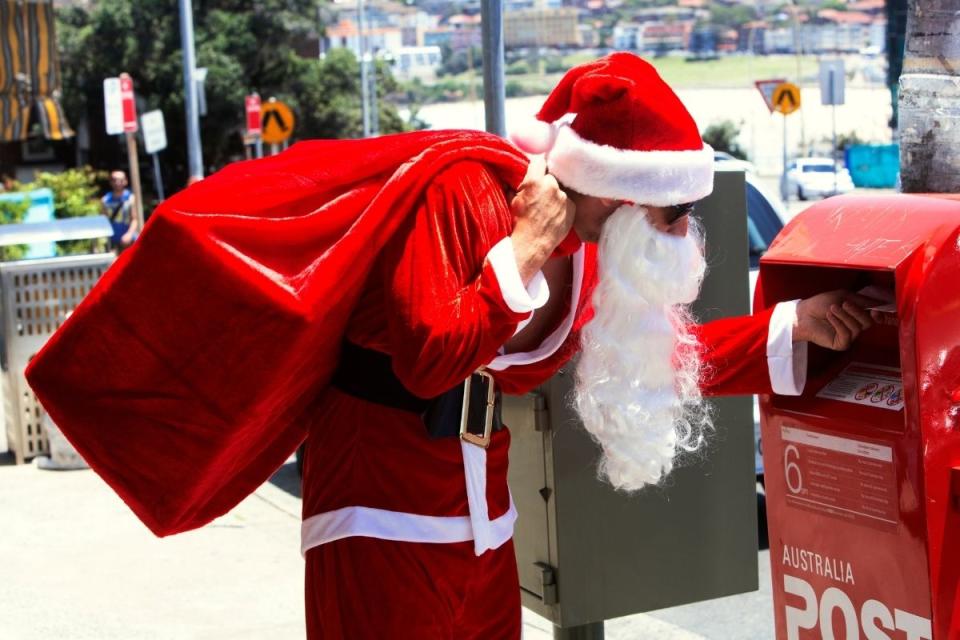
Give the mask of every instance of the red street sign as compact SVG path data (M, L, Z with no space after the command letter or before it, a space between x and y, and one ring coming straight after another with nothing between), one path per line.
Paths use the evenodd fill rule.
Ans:
M246 96L245 101L247 135L261 135L261 101L259 95L255 93Z
M131 76L126 73L121 73L120 78L121 97L123 118L123 131L131 133L136 132L138 128L136 109L134 96L133 83Z

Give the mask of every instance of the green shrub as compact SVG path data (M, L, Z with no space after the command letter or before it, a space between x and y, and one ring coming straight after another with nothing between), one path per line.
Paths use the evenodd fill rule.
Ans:
M571 67L564 63L562 58L558 56L551 56L546 59L545 66L545 73L564 73Z
M13 224L23 222L31 203L28 197L20 201L12 201L0 200L0 224ZM26 253L27 249L27 245L9 245L11 246L0 247L0 261L9 261L22 259Z
M59 218L68 218L89 216L101 213L101 208L99 200L100 190L97 182L106 180L106 173L102 171L96 171L89 167L68 169L60 173L54 173L42 172L37 175L35 182L30 184L29 188L34 189L47 187L52 190L54 197L54 217Z
M530 73L530 68L528 64L524 61L519 61L509 65L505 70L505 75L522 75Z
M101 214L101 208L99 197L101 190L97 183L106 180L107 173L88 167L70 169L57 173L40 172L34 183L24 186L31 189L50 188L54 196L54 215L57 219L81 217ZM107 239L75 240L58 242L56 246L57 255L74 255L105 251L107 247Z

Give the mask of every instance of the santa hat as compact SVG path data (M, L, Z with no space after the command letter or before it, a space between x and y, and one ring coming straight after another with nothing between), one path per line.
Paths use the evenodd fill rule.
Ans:
M598 60L571 68L548 97L535 119L510 135L514 143L529 154L545 153L548 170L560 183L586 195L626 200L656 206L666 206L696 201L711 193L713 185L713 150L701 138L695 122L677 96L649 63L630 53L614 53Z

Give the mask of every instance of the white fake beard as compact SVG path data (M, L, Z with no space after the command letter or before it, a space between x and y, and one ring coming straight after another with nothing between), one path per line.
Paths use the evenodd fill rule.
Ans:
M636 206L622 206L605 223L599 243L599 282L592 298L595 316L582 330L582 354L577 367L575 403L586 429L603 450L598 473L617 489L634 492L648 484L656 484L671 471L678 451L695 452L713 425L699 389L700 359L696 340L686 329L690 316L686 306L697 298L706 268L699 230L691 223L690 232L683 238L657 231L646 219L646 209Z

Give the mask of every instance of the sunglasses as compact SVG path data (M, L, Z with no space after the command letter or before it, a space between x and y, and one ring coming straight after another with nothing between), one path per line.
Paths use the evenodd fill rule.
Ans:
M666 207L668 214L666 221L665 219L666 224L671 225L681 218L688 215L692 214L695 208L696 203L695 202L680 204Z

